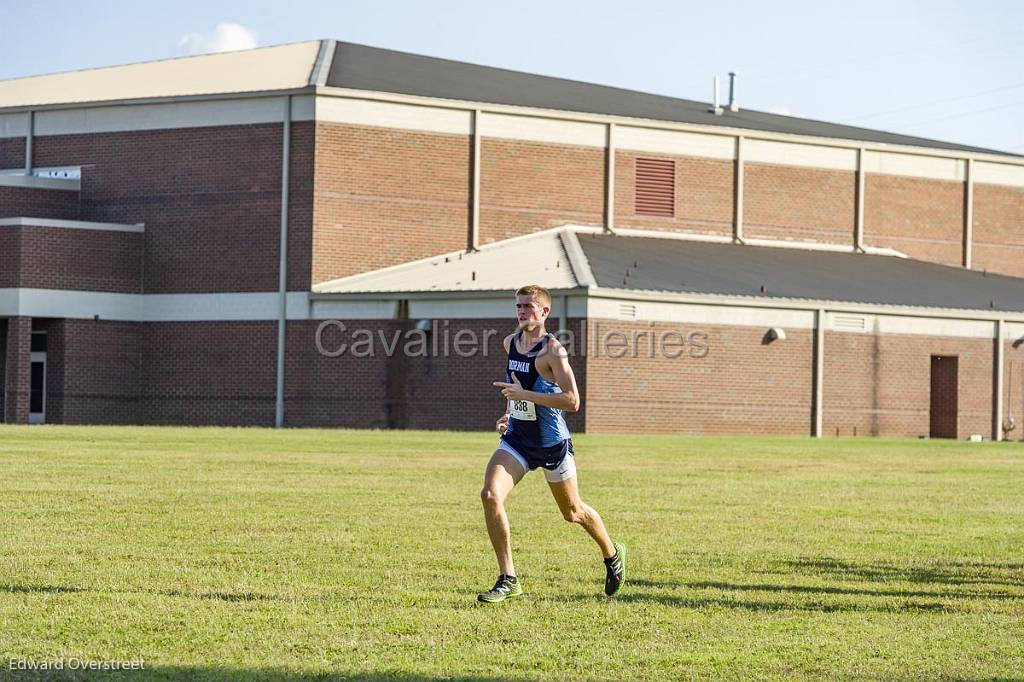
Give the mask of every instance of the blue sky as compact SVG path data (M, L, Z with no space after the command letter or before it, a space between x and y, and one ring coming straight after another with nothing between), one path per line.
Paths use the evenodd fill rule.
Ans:
M97 0L70 2L12 2L4 2L4 23L0 25L0 79L179 56L208 50L329 38L705 101L710 98L712 75L730 72L739 72L739 102L744 107L918 135L1024 154L1024 2L1010 0L842 2L832 0L712 3L635 0L626 3L567 1L496 3L452 1L253 1L187 0L127 3Z

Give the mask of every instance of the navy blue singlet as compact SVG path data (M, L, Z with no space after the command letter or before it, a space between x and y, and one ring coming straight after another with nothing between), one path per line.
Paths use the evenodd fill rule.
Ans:
M528 401L510 401L510 417L507 431L501 438L526 459L532 469L539 467L555 469L567 454L572 454L571 435L565 422L562 410L544 406ZM536 359L552 334L547 334L525 353L520 353L516 344L522 333L520 332L510 341L506 377L506 382L512 382L513 372L526 390L544 393L561 393L561 388L556 383L541 376L536 367Z

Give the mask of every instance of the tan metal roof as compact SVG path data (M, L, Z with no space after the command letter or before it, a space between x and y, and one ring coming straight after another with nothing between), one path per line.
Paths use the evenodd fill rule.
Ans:
M575 236L563 227L486 245L474 252L455 252L322 283L312 287L315 293L419 292L428 291L513 291L524 284L535 283L554 289L573 288L586 285L585 274L575 272L566 241L571 239L569 250L575 245Z
M760 300L823 300L872 305L1024 313L1024 279L911 259L886 256L694 241L653 237L633 237L581 234L578 240L598 287L616 289L749 297Z
M307 86L319 53L321 40L247 50L27 77L0 81L0 108L60 104L283 90Z
M726 111L720 116L710 113L708 103L670 97L435 58L330 40L318 40L293 44L0 81L0 109L5 108L286 90L316 85L348 89L600 115L615 116L847 140L992 154L1019 159L1017 154L825 122L748 110Z
M346 296L442 293L512 291L526 283L536 283L551 289L586 289L592 291L620 291L626 294L691 295L787 305L792 302L827 302L870 306L879 310L916 308L940 311L981 311L987 314L1024 313L1024 279L913 260L888 250L873 254L836 251L834 245L763 240L756 244L739 245L704 236L630 229L608 234L599 228L569 225L486 245L477 252L456 252L324 283L313 287L313 294Z

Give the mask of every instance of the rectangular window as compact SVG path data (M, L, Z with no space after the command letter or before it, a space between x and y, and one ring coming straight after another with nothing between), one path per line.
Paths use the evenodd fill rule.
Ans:
M675 217L675 161L671 159L645 158L636 158L635 187L635 211L637 215L665 217Z
M31 332L30 351L33 352L47 352L47 336L46 332Z

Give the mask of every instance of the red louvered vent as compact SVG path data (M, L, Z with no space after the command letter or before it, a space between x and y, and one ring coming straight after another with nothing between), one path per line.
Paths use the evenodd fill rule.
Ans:
M636 158L635 197L635 211L637 215L643 215L665 217L674 217L675 199L675 161L671 159Z

